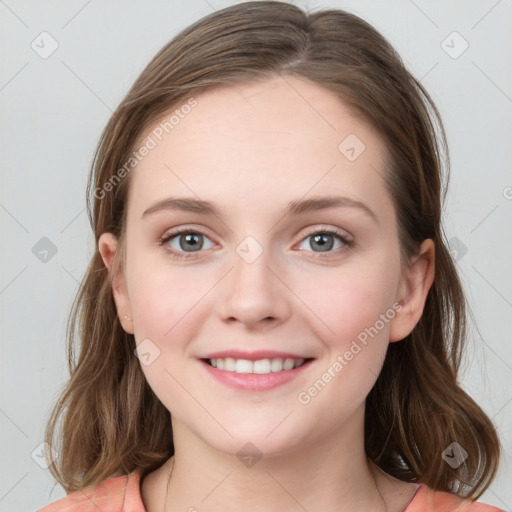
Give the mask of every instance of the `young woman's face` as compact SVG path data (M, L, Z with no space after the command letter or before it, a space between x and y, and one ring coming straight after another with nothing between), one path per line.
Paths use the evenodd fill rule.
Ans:
M365 398L379 374L389 341L403 338L416 322L403 299L411 291L401 271L395 209L385 185L385 147L376 133L360 120L351 116L347 108L326 89L289 77L202 93L169 124L167 114L140 139L151 148L132 173L127 215L125 268L114 294L123 326L136 337L142 368L152 389L171 413L175 425L223 452L236 453L248 441L264 454L277 454L340 432L342 425L361 424ZM99 242L106 253L108 235Z

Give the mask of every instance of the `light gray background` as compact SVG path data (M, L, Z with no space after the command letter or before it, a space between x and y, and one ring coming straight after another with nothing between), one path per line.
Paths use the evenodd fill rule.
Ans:
M54 486L49 470L37 465L37 455L50 409L67 377L64 330L69 308L94 247L84 208L86 179L96 142L110 115L146 63L177 32L205 14L238 2L209 0L179 1L28 1L0 0L0 43L1 169L0 218L3 245L0 264L1 344L1 390L0 417L1 439L0 510L33 510L66 495L60 486ZM471 347L462 384L491 417L499 429L505 454L498 477L481 500L508 510L512 508L511 471L512 439L512 344L510 340L512 321L511 219L512 215L512 67L512 2L508 0L450 1L402 0L384 1L296 1L299 6L344 8L368 20L393 43L413 73L420 79L437 103L447 130L452 160L452 176L446 209L446 233L458 251L458 264L480 332L473 329ZM50 239L58 251L42 262L31 250L42 237ZM30 46L38 44L42 52L41 32L47 31L59 46L46 60ZM51 41L46 39L43 46L48 51Z

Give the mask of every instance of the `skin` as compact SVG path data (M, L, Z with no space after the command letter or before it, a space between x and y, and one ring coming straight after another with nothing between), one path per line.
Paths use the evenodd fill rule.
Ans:
M293 510L326 511L402 510L411 500L417 486L398 481L369 464L364 451L364 402L380 371L388 344L405 338L419 320L434 276L434 244L428 239L421 245L420 254L404 267L401 263L394 205L384 183L386 148L378 135L326 89L293 77L279 77L262 82L208 91L197 96L198 105L131 171L124 260L117 271L113 265L120 244L110 232L99 238L99 251L111 272L114 297L123 329L134 334L137 345L147 338L161 353L149 366L141 366L151 387L171 414L176 456L141 482L142 496L147 512L163 511L169 472L175 463L168 491L166 510L238 511L250 504L253 511ZM316 358L306 371L288 383L266 391L235 390L211 378L198 358L205 353L235 348L279 350ZM401 308L353 359L307 404L298 403L297 394L311 387L359 335L396 304ZM336 194L362 202L374 212L376 220L359 207L338 207L283 216L288 201ZM158 241L177 227L203 230L207 237L199 252L185 246L189 259L173 259ZM217 205L220 216L165 210L142 216L154 203L171 196L201 198ZM307 228L319 232L335 229L354 242L349 247L334 236L331 252L321 252ZM365 143L365 150L352 162L337 147L351 133ZM235 249L250 235L264 251L253 263L246 262ZM235 455L246 442L250 442L264 455L253 467L247 468ZM180 251L179 236L166 245Z

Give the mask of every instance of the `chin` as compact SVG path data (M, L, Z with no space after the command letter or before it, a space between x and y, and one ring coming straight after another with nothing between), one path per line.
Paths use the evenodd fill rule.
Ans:
M291 419L292 414L283 423L279 424L282 419L276 420L278 416L274 415L266 421L261 421L257 424L249 418L240 418L239 422L231 420L225 424L229 434L221 428L215 429L210 429L206 432L201 428L195 430L196 435L202 438L203 442L221 453L239 458L241 462L249 467L245 460L259 460L263 458L275 458L302 448L308 437L307 433L298 431L298 425L291 422L285 427L285 423Z

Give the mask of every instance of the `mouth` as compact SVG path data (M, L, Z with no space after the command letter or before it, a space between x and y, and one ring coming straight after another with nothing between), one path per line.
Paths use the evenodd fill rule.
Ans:
M212 367L222 371L239 373L240 374L252 374L263 375L297 369L313 359L314 358L293 358L289 357L285 358L277 357L253 360L229 357L220 357L216 358L204 358L201 360Z
M211 378L233 389L245 391L268 391L300 377L316 358L293 356L289 354L260 354L232 354L212 354L208 357L199 358L200 362Z

